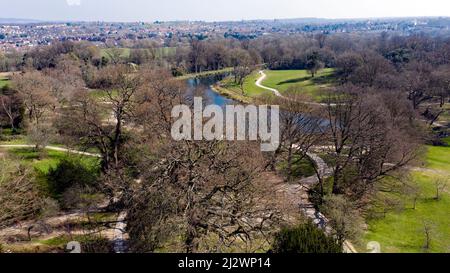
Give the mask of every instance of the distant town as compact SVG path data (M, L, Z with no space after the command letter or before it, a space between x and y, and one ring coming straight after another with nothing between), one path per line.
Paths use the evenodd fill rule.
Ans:
M5 51L17 50L22 51L41 45L49 45L56 41L88 41L100 46L106 45L115 46L121 46L125 41L153 40L166 47L174 39L192 38L203 39L210 37L230 37L241 40L252 39L265 35L289 35L301 33L327 33L384 32L397 32L403 35L410 35L424 32L437 35L441 35L449 32L450 18L398 18L396 19L370 19L346 20L312 19L259 20L251 21L217 22L187 21L169 22L156 21L152 23L139 22L135 23L82 22L41 22L18 19L0 19L0 50Z

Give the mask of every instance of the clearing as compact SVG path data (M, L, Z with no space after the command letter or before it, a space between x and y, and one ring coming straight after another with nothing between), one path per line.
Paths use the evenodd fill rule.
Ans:
M364 239L365 243L372 241L376 241L380 243L382 252L395 253L424 252L423 246L425 245L424 222L431 226L431 248L427 251L432 252L450 252L450 246L450 147L435 147L429 146L426 157L426 169L422 171L413 171L410 178L419 186L421 194L417 202L416 209L412 209L413 205L411 198L408 199L404 198L404 208L398 211L388 212L385 218L369 221L369 229ZM436 200L436 181L444 181L446 187L442 191L440 200ZM445 140L450 144L450 139Z
M334 80L334 69L324 69L317 73L316 77L312 78L307 70L265 70L264 72L267 76L261 84L264 86L278 90L282 94L290 88L296 88L297 91L307 94L316 102L321 102L323 99L322 91L331 86ZM228 77L221 82L217 89L225 89L230 93L235 93L236 95L254 98L267 94L272 94L274 93L256 85L256 83L261 76L260 71L255 71L246 78L243 87L243 92L241 89L234 81L234 77Z

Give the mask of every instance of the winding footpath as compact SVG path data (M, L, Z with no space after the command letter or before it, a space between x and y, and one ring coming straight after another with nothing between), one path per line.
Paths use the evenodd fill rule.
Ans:
M255 84L259 87L270 91L274 93L277 97L280 97L285 98L285 97L281 95L281 94L278 90L262 85L262 83L267 77L263 70L259 71L260 77L256 82Z
M261 83L267 78L267 76L262 69L259 73L261 75L255 83L255 85L263 89L270 91L275 94L275 96L288 100L290 99L286 97L281 94L279 90L265 86ZM312 102L302 102L305 104L309 105L325 107L330 106L336 106L336 104L331 104Z
M328 223L329 221L321 212L317 211L313 204L309 200L308 190L319 182L319 175L321 179L325 179L331 176L333 171L324 161L321 157L313 153L308 153L307 156L316 164L318 175L311 176L300 180L298 184L289 184L285 183L278 187L277 191L283 192L288 195L290 199L296 200L295 203L304 215L312 220L320 229L324 230L326 234L331 234L332 230ZM345 253L357 253L357 251L353 245L349 241L345 241L343 247Z

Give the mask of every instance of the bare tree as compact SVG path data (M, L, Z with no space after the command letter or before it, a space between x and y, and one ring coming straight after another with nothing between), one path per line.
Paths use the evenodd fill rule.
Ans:
M364 222L361 216L354 203L348 200L342 195L332 195L326 197L324 204L321 209L326 216L327 216L329 220L329 224L332 229L333 234L341 245L343 244L345 240L358 240L362 230L362 225Z
M418 109L421 104L431 99L429 87L430 87L431 71L432 69L430 65L426 63L413 62L409 64L407 69L405 73L405 77L403 85L406 90L408 94L408 99L412 102L414 109Z
M0 97L0 104L2 112L7 115L8 119L9 119L9 123L13 132L16 130L17 119L21 117L21 102L17 96L13 94L9 95L5 95L1 94Z
M335 159L333 193L342 195L347 189L354 193L363 194L373 186L381 178L404 166L415 158L417 145L409 123L398 109L391 109L379 93L375 95L365 94L361 89L350 86L343 86L347 92L329 100L327 110L327 117L329 121L328 130L332 148L331 156ZM404 138L412 140L405 143ZM348 175L349 171L353 175Z
M103 88L104 96L101 102L94 98L87 91L81 91L76 94L70 102L70 106L63 109L57 124L57 126L62 136L74 143L83 145L87 148L94 147L98 149L102 157L103 189L110 198L111 203L115 203L114 199L121 201L123 195L125 195L133 179L125 175L124 169L127 164L126 156L123 151L127 140L125 136L127 124L131 124L134 117L134 112L138 104L137 98L142 86L142 75L129 66L120 65L118 66L110 66L101 70L100 75L103 79Z
M436 226L435 223L429 220L424 220L423 223L423 228L424 242L423 249L425 252L429 252L431 248L433 239L433 234Z
M44 117L56 108L56 100L50 93L52 89L49 78L38 72L29 72L21 75L16 75L12 77L13 87L18 93L25 107L29 122L39 125Z
M439 99L439 106L442 108L446 102L446 99L450 97L450 68L446 66L442 66L444 67L441 67L437 70L432 72L431 79L431 83L433 90L433 95L437 96Z
M258 198L258 194L261 190L256 179L262 163L258 150L252 145L222 142L187 142L183 141L164 146L160 152L164 157L157 162L151 161L141 162L150 166L142 169L148 170L141 185L137 188L139 192L157 193L167 197L168 202L148 203L142 208L134 207L134 201L130 205L130 216L131 221L130 232L131 238L155 238L149 246L159 243L156 237L164 239L166 232L182 232L184 251L189 253L199 251L205 243L213 238L217 238L216 247L228 247L238 242L245 244L251 242L258 233L263 238L276 217L273 206L268 208ZM141 213L150 213L151 210L153 216L142 221ZM165 224L166 231L158 227L159 224ZM142 194L134 194L138 198L142 198ZM144 205L138 200L137 204ZM165 215L163 211L170 216Z
M312 76L314 78L318 71L319 71L324 68L324 63L321 61L320 56L318 51L313 51L307 55L306 66L308 70Z
M325 47L325 43L327 38L327 35L323 33L320 33L316 35L315 36L314 38L317 40L320 50L321 49Z
M436 200L440 200L441 198L441 194L446 188L448 184L448 179L447 179L439 178L441 179L436 179L434 182L435 189L436 193L435 198Z
M242 91L243 92L244 92L243 87L246 77L251 74L251 73L254 69L254 64L249 52L243 49L235 49L232 53L232 58L231 56L233 67L233 72L235 80L235 83L239 85Z
M106 49L105 52L109 59L112 64L116 65L120 64L123 60L124 49L120 48L114 46Z
M417 203L419 199L422 195L422 192L420 187L417 183L413 182L412 183L408 183L403 185L404 186L403 189L402 193L407 196L411 198L413 203L412 209L415 210L417 206Z
M0 173L2 174L0 178L0 205L2 208L0 211L0 227L6 227L20 221L29 219L38 215L42 207L43 201L41 198L37 185L33 177L31 170L24 168L5 159L0 159Z
M191 42L191 50L189 56L194 69L194 72L197 73L201 72L201 68L206 65L205 52L205 46L203 41L200 41L194 38Z
M282 110L280 114L280 122L281 144L277 150L269 156L269 161L267 166L274 170L276 162L282 158L287 161L287 180L290 181L293 174L293 166L306 158L312 147L318 144L318 142L324 135L324 128L321 127L321 119L316 116L317 110L310 105L303 103L310 99L294 87L290 89L285 93L283 98L273 97L266 98L262 101L275 105L280 105Z

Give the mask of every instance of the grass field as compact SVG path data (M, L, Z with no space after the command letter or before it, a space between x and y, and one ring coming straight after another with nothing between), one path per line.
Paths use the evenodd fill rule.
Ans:
M260 77L261 75L256 71L255 71L245 79L244 86L244 91L247 96L254 97L258 96L262 94L272 94L271 92L265 89L256 86L256 82Z
M300 92L304 93L315 99L313 100L320 101L321 99L320 89L328 87L333 83L334 78L333 75L333 69L322 69L313 79L307 70L269 70L265 71L267 78L261 83L265 86L279 90L282 93L291 88L296 88Z
M40 172L46 174L51 167L56 167L61 160L68 157L78 157L87 167L94 168L99 166L99 159L91 157L76 155L65 152L54 151L50 150L46 150L41 154L33 149L31 148L17 148L7 151L12 155L21 161L25 165L31 166Z
M0 88L4 88L3 87L8 85L9 83L9 79L1 75L0 76Z
M225 79L221 82L222 87L227 89L237 94L247 97L255 98L261 95L266 94L273 94L269 91L259 87L255 84L259 77L260 77L259 72L255 71L245 79L243 87L243 92L240 86L234 82L234 78L235 77L231 76Z
M406 208L400 212L394 212L388 213L384 219L376 220L369 221L369 230L364 239L365 242L376 241L380 243L382 248L382 252L410 252L415 253L424 251L423 247L425 242L424 227L424 222L430 222L432 227L431 238L431 252L450 252L450 147L428 147L426 159L426 167L430 171L413 172L410 177L421 187L421 194L415 210L412 209L412 200L405 200ZM447 186L442 195L442 200L435 200L436 187L434 183L438 180L442 180L447 182ZM445 140L450 143L450 139Z
M334 80L333 73L333 69L324 69L319 72L315 78L312 78L308 71L304 70L265 70L267 77L262 83L265 86L279 90L282 93L291 88L296 88L296 91L304 93L310 96L315 101L321 102L322 98L322 95L320 91L331 85ZM221 86L231 92L251 98L255 98L264 94L274 94L270 91L256 86L256 82L260 77L259 71L255 71L246 78L243 87L244 91L242 92L241 88L235 83L232 77L227 78L221 82Z
M299 161L298 162L299 157L294 155L293 159L292 172L292 177L293 181L288 181L291 182L298 183L298 179L313 176L315 175L315 170L313 164L309 161L311 160L303 159ZM285 161L281 161L277 166L278 171L279 171L285 176L289 175L288 174L287 172L288 164L287 160Z

